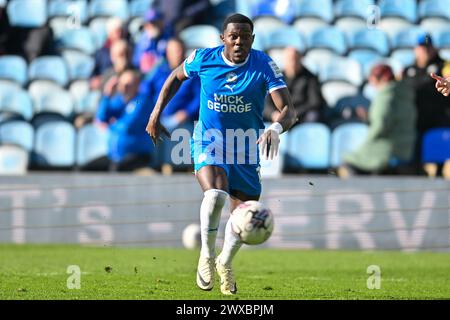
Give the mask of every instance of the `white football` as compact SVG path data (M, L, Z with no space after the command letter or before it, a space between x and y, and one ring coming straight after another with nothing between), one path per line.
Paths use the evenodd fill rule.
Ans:
M274 224L274 219L271 210L263 206L263 204L257 201L246 201L238 206L233 212L231 216L232 227L234 232L238 234L243 242L250 245L254 245L261 244L267 240L273 232Z
M199 248L201 243L201 239L200 226L197 224L189 224L184 230L182 236L182 241L185 248L190 249L195 249Z

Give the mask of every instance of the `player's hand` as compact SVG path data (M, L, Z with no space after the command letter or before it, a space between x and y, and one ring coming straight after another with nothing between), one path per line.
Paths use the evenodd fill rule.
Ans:
M435 86L438 92L439 92L445 96L449 96L450 92L450 84L449 79L446 79L437 75L433 73L431 73L430 75L434 80L435 78L436 82Z
M273 160L278 154L278 150L280 141L279 134L277 131L273 130L268 130L261 135L257 142L260 146L260 148L261 156L266 160L268 159Z
M158 118L152 115L149 120L146 129L146 131L150 136L155 146L156 146L158 141L162 140L161 133L165 134L170 139L170 135L166 128L162 125L161 124Z

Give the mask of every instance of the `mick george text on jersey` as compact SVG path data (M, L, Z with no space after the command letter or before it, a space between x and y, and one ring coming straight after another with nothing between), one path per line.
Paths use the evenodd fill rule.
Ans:
M208 99L208 103L207 104L208 108L217 112L228 113L244 113L252 111L252 103L245 103L244 96L234 95L236 96L230 95L231 96L225 95L219 95L215 93L214 96L214 101Z

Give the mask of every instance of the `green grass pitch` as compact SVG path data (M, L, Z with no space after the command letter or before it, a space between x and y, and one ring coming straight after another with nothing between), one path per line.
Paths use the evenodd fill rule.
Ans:
M279 250L267 249L241 250L235 260L234 269L239 291L236 296L225 297L220 294L218 279L213 290L207 293L196 288L195 279L198 252L179 249L89 247L61 245L0 245L0 299L175 299L179 300L196 299L296 299L450 299L450 253L359 252L339 251ZM381 289L367 289L367 268L371 265L378 265L381 270ZM79 265L81 272L81 289L67 289L68 265Z

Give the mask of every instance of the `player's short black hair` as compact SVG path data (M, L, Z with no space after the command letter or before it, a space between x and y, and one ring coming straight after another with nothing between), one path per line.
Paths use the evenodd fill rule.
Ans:
M232 23L245 23L250 25L251 29L252 33L253 32L254 26L252 21L251 20L251 19L244 15L237 13L238 14L233 14L227 17L224 22L222 27L222 31L224 32L229 24Z

